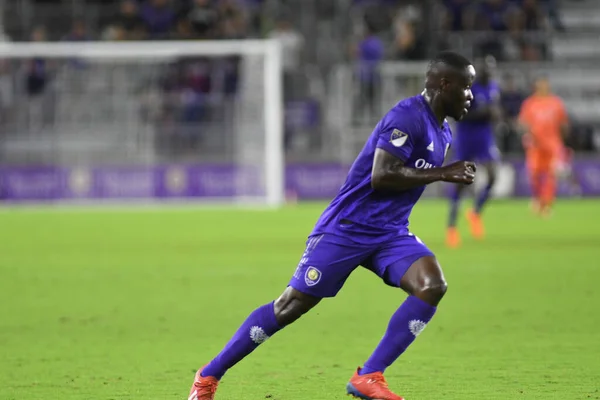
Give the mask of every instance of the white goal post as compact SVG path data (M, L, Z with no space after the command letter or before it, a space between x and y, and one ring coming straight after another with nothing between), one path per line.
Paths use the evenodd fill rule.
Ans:
M219 41L72 42L16 43L0 43L0 61L7 64L3 70L9 84L4 89L10 99L7 116L0 123L6 140L0 141L0 171L4 171L5 196L33 200L27 193L36 191L19 168L51 165L56 168L69 169L63 196L56 194L52 200L109 200L129 197L153 200L184 198L195 201L263 204L275 207L284 203L284 179L282 54L277 40L225 40ZM135 174L120 175L119 170L147 171L145 185L133 182ZM162 176L165 182L151 182L151 176ZM135 185L145 188L136 192Z

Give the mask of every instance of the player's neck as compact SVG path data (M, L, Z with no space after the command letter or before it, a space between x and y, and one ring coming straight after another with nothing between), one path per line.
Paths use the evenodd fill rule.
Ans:
M422 95L426 101L432 111L438 122L439 126L442 126L446 118L446 114L440 100L433 91L425 89L422 93Z

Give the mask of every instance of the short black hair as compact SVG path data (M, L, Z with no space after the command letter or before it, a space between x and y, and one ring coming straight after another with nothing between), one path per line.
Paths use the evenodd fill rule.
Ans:
M462 55L456 52L452 51L442 51L435 56L429 63L428 70L430 70L434 67L439 64L444 64L449 67L462 70L472 64L472 62Z

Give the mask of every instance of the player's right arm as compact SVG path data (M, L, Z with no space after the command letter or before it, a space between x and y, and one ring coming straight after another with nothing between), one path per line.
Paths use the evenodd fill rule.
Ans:
M476 168L474 162L464 161L459 161L444 167L424 169L418 169L405 166L405 162L382 148L377 148L375 154L371 178L371 185L374 190L383 191L404 191L412 188L426 185L437 181L441 181L464 184L471 184L474 180Z

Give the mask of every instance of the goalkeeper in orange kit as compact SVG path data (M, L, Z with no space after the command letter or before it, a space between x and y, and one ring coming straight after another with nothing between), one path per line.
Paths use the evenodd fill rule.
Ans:
M533 209L542 216L549 216L556 195L557 183L557 170L564 157L565 146L563 140L568 130L568 118L565 106L560 98L552 93L549 81L544 77L540 77L535 82L534 93L526 99L522 105L518 119L525 133L523 141L526 153L526 160L533 196Z

